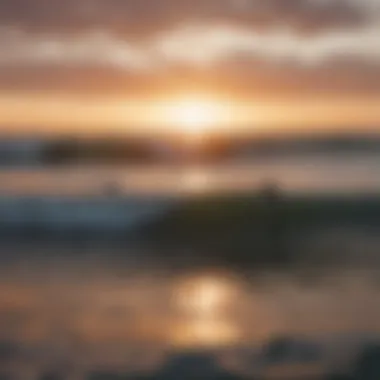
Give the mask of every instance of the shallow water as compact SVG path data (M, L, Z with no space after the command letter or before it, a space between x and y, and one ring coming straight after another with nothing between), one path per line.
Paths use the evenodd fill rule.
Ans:
M152 165L146 166L71 166L56 168L4 169L0 171L0 189L1 193L22 194L101 194L114 189L125 194L145 194L149 195L162 194L171 195L226 191L250 191L266 181L275 181L288 192L372 192L380 190L380 154L341 155L312 155L287 157L258 160L244 160L239 162L197 166Z
M13 363L15 373L25 372L36 374L50 368L63 368L72 376L101 368L126 371L155 369L162 361L166 351L193 349L211 349L237 371L256 371L254 356L260 345L276 336L287 336L306 339L323 344L326 356L314 365L320 369L349 364L349 357L359 344L380 335L380 298L379 275L380 263L369 254L364 261L362 251L351 252L350 261L345 261L344 255L333 258L326 256L324 262L315 264L315 254L304 252L309 258L301 269L281 273L272 271L257 273L255 277L246 277L227 268L190 270L186 273L169 271L164 262L154 263L146 253L117 248L33 246L2 246L0 286L0 342L13 342L19 348ZM373 250L380 248L379 239L373 241ZM360 245L360 234L353 239L350 231L351 240Z

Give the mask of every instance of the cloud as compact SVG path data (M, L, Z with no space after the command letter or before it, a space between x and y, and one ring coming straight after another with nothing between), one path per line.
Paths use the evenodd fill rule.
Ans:
M1 0L0 5L0 24L12 24L28 30L35 30L52 32L59 31L69 32L100 28L126 35L145 36L175 25L180 22L199 22L213 20L241 25L249 25L254 28L271 27L283 24L296 29L321 29L362 24L372 17L374 10L378 10L379 0L238 0L64 0Z
M84 34L79 36L61 35L48 35L40 34L32 35L18 30L10 29L0 32L0 64L7 65L31 65L46 64L87 66L85 65L95 65L124 68L133 70L144 68L148 61L147 56L134 47L129 42L119 40L105 33L99 32Z
M377 46L380 36L380 25L372 24L365 27L353 30L347 30L343 29L307 37L293 32L288 29L279 29L262 33L246 28L240 28L223 25L210 26L204 25L187 27L164 34L156 43L163 56L169 60L206 64L213 63L228 58L237 54L254 58L259 57L273 62L290 61L306 65L319 64L342 57L376 62L380 61L380 51Z
M343 88L350 87L358 91L362 88L379 88L380 52L377 44L380 37L380 0L129 0L59 0L2 0L0 4L0 66L0 83L3 88L110 88L150 88L168 86L182 76L190 82L198 81L206 86L211 82L213 88L222 76L225 86L249 87L254 83L256 89L263 82L263 88L287 88L307 85L312 87Z
M175 64L183 64L191 66L210 66L239 57L249 61L258 59L275 64L289 64L306 66L323 65L332 61L341 59L380 64L380 52L378 45L380 34L380 21L360 28L352 29L339 29L310 36L306 36L286 28L280 28L262 32L246 27L238 27L225 24L191 24L178 27L157 35L143 43L121 38L102 31L74 35L60 34L32 34L12 29L4 29L0 34L0 65L50 65L97 66L122 69L127 71L146 70L154 70L167 65Z

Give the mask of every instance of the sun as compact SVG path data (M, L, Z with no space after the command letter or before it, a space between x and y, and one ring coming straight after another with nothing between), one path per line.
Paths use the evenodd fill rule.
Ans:
M188 101L175 105L173 111L173 117L175 121L189 132L193 132L197 133L201 131L205 128L209 127L217 121L218 115L214 105L195 101Z
M175 128L189 135L199 136L221 127L228 120L226 109L221 103L207 99L197 98L176 100L167 104L165 119Z

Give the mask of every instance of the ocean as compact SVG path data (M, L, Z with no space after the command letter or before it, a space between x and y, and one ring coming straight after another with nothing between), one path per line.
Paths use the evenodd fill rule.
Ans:
M165 262L147 252L110 241L99 242L90 235L83 241L23 241L22 236L2 240L0 258L0 345L3 349L3 371L20 379L38 378L47 371L57 372L66 378L82 379L94 371L131 373L156 370L170 353L197 350L217 353L222 367L237 373L253 375L267 371L278 372L277 366L263 368L263 360L259 353L264 345L278 337L308 342L321 352L307 362L295 357L286 359L280 372L308 379L331 370L347 370L354 354L366 343L376 339L380 332L379 235L375 232L337 226L303 245L302 252L306 265L287 272L264 270L249 277L229 268L198 267L187 272L176 272L165 267ZM90 199L94 202L105 197L121 199L164 199L170 203L214 193L252 193L268 182L277 184L285 194L332 194L344 197L347 193L376 195L380 188L380 153L367 155L290 157L270 160L197 166L62 167L58 168L5 169L0 172L0 191L3 197L39 199Z

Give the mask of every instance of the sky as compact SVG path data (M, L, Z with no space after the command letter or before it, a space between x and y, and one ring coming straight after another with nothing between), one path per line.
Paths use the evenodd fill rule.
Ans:
M189 94L206 94L217 101L245 107L245 129L249 125L308 125L315 129L318 125L353 128L377 128L380 117L380 0L65 0L0 0L0 122L5 132L17 127L29 130L57 131L83 129L89 131L111 128L130 130L135 125L141 125L145 122L140 116L149 112L151 104L158 99L171 100Z

